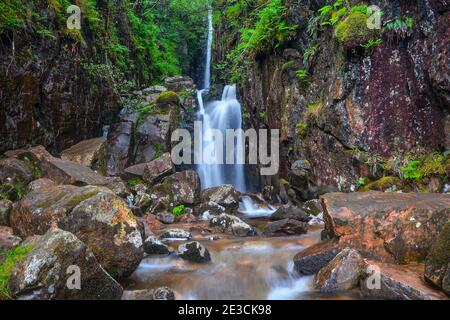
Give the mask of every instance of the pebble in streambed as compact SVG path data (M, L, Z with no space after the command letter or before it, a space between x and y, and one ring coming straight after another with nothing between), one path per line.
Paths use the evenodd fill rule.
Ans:
M211 261L211 257L209 252L208 249L201 244L197 241L193 241L183 244L181 244L178 248L178 256L182 258L183 259L193 262L202 263L207 263Z

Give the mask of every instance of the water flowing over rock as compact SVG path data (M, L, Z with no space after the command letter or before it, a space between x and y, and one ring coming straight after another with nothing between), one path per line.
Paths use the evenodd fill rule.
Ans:
M358 287L360 276L360 265L362 258L360 254L356 250L350 249L344 249L338 254L323 268L316 274L314 281L314 287L324 292L328 292L349 290Z
M117 300L121 298L123 289L112 277L105 272L87 246L71 233L58 229L50 229L45 235L30 243L31 248L24 261L19 263L15 268L10 281L11 292L16 299L30 300L91 299ZM80 286L77 290L67 284L77 285L70 277L75 274L79 269L80 281Z
M428 254L450 216L450 195L446 194L416 193L386 193L373 191L346 194L342 193L330 193L321 197L324 213L326 235L339 238L339 247L349 246L356 249L366 256L392 262L403 263L423 260Z
M209 253L208 249L203 246L203 245L196 241L192 242L190 242L185 244L181 244L178 248L178 256L179 256L183 259L193 262L202 263L206 263L211 261L210 253Z

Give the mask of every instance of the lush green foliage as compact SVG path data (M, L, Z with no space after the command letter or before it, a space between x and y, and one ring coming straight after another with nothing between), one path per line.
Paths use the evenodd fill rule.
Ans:
M223 71L230 82L235 82L243 76L248 65L253 61L256 54L268 51L277 47L284 43L290 32L296 30L298 26L292 25L288 25L285 19L287 10L283 0L256 0L252 1L242 0L235 1L227 0L224 3L225 15L228 25L233 28L239 28L239 36L233 50L227 56L227 60L222 64L218 64L216 68Z
M0 256L3 260L0 264L0 300L4 300L13 298L11 296L9 284L10 279L16 265L25 259L32 247L29 243L28 245L24 246L18 246L14 248L7 250L0 249Z
M177 217L182 216L185 212L185 206L182 204L181 204L177 206L172 209L172 213Z
M135 178L133 178L127 181L127 183L130 187L134 187L140 184L144 184L144 182L141 178L137 177Z

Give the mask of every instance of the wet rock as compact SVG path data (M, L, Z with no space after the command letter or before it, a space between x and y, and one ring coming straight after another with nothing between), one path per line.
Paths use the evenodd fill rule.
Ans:
M168 246L161 242L157 237L153 236L150 236L145 240L144 245L144 252L148 254L169 254L171 250Z
M32 181L35 178L33 170L33 167L30 162L24 161L18 159L12 158L0 159L0 182L13 184L14 183L21 183L25 185Z
M107 174L111 176L119 174L123 169L127 167L130 162L130 158L132 154L133 142L134 127L134 123L130 121L124 121L119 123L112 126L108 135L107 142L105 148L105 154L107 169Z
M175 170L174 166L171 159L170 153L165 153L159 158L148 163L144 169L143 179L151 185L153 185L159 181L164 177L174 172Z
M211 201L216 203L227 208L237 209L239 206L239 192L235 190L235 188L231 185L220 185L220 186L204 189L201 194L201 198L202 202L209 202Z
M81 165L75 162L64 160L57 158L49 158L41 164L41 174L43 178L47 178L52 180L59 184L72 184L80 186L81 185L106 185L108 182L106 178L100 175L89 168L83 165Z
M58 229L50 229L46 234L31 244L31 248L24 261L16 265L10 281L11 292L16 299L34 300L88 299L120 299L123 289L112 277L105 272L87 246L71 233ZM80 289L69 288L67 284L77 285L72 277L79 269L80 281ZM73 268L74 265L80 269Z
M450 222L447 222L435 243L430 253L426 258L425 263L425 278L426 280L440 288L450 296Z
M9 249L16 246L20 244L22 240L21 238L14 235L13 232L12 228L5 226L0 226L0 249Z
M372 260L364 260L361 264L362 274L361 272L360 288L363 295L370 298L397 300L444 300L448 299L445 294L427 285L423 280L422 268L415 266L403 266L379 262Z
M52 157L52 156L43 146L39 145L37 146L12 150L5 152L5 155L10 158L14 158L23 160L24 159L29 159L34 165L38 165L38 166L47 159Z
M332 242L324 242L311 246L300 252L293 259L294 263L294 267L297 272L301 275L310 275L315 274L328 264L340 251L336 244Z
M164 84L167 89L173 91L177 92L186 91L195 91L195 86L194 82L190 77L184 76L176 76L174 77L170 77L166 78Z
M305 212L311 216L316 216L323 212L322 206L320 200L318 199L314 199L304 202L304 203L301 207Z
M143 256L143 241L140 229L135 218L125 202L115 195L110 192L101 192L96 195L82 202L75 207L70 214L62 218L58 225L62 229L67 230L73 233L91 249L104 269L114 277L122 278L130 275L138 266Z
M264 228L263 233L267 236L279 236L294 235L303 234L307 232L308 227L308 223L297 220L291 219L284 219L272 222L266 224Z
M197 173L191 170L186 171L178 172L167 177L162 183L164 185L170 186L171 191L172 195L172 201L176 204L196 204L200 202L200 179Z
M195 241L183 244L181 244L178 248L178 256L179 256L183 259L193 262L202 263L206 263L211 261L210 253L209 252L203 245L196 241Z
M347 290L350 290L358 286L360 277L360 265L362 258L360 254L355 250L346 248L344 249L338 254L323 268L317 273L314 279L314 288L318 289L323 292L335 292Z
M209 216L215 215L219 215L226 212L226 208L212 201L210 201L206 203L202 203L195 208L195 213L201 217L204 213L205 214Z
M93 186L79 187L63 185L46 190L38 190L28 193L25 198L14 206L10 218L11 226L19 235L26 236L45 233L50 228L54 226L73 233L93 251L100 264L111 274L118 277L128 276L136 268L142 257L142 238L136 220L125 202L106 188Z
M447 221L450 214L450 195L444 194L416 193L388 193L372 191L346 194L342 193L332 193L324 195L321 198L324 209L325 231L328 236L337 237L341 247L349 246L358 250L366 257L375 257L386 262L406 263L410 261L423 261L428 254Z
M175 300L175 296L173 290L167 287L161 287L161 288L126 291L123 292L122 300Z
M106 174L105 149L106 142L106 138L102 137L86 140L82 141L61 152L61 159L71 161L98 171L102 174Z
M24 198L13 206L10 216L10 224L16 233L22 236L30 236L35 234L40 235L44 234L52 226L56 226L62 218L70 214L73 208L83 201L92 197L101 192L111 192L108 188L92 186L79 187L68 185L54 185L50 185L36 189L26 194Z
M308 214L298 207L297 207L293 205L284 205L276 210L270 217L270 220L276 221L277 220L288 219L299 220L297 221L308 222L310 219L308 215Z
M135 178L142 178L144 174L145 167L147 166L147 163L141 163L136 165L135 165L125 168L123 172L122 176L125 180L129 180Z
M8 226L9 224L9 217L13 204L11 201L7 200L0 200L0 225L3 225Z
M130 191L126 182L124 182L121 178L117 177L108 177L107 179L108 183L104 186L109 189L113 192L113 193L122 198L126 198L130 193Z
M291 169L292 173L297 176L302 177L306 177L308 176L311 169L311 165L309 161L307 160L297 160L292 164Z
M158 212L156 216L156 218L160 221L165 224L171 224L175 222L175 217L172 213L168 212Z
M219 228L223 232L232 235L240 237L253 236L257 233L255 229L251 226L243 221L239 218L235 216L226 214L219 214L221 215L211 218L209 223L210 227L215 227Z
M40 178L29 183L27 187L27 192L39 191L43 191L51 189L56 187L57 185L58 184L49 179L45 178Z
M192 239L192 236L190 232L180 229L174 228L170 228L172 229L167 229L160 235L160 239L162 240L169 239L185 239L189 240Z
M172 289L171 289L167 287L162 287L154 289L153 296L154 300L175 300L175 295Z

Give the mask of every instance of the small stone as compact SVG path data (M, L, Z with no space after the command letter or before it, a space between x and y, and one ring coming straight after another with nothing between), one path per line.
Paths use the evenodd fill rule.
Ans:
M161 242L157 237L153 236L150 236L145 240L144 245L144 252L148 254L169 254L170 250L168 246Z
M189 261L193 262L202 263L206 263L211 261L210 253L209 252L203 245L196 241L195 241L183 244L181 244L178 248L178 255L182 258Z

